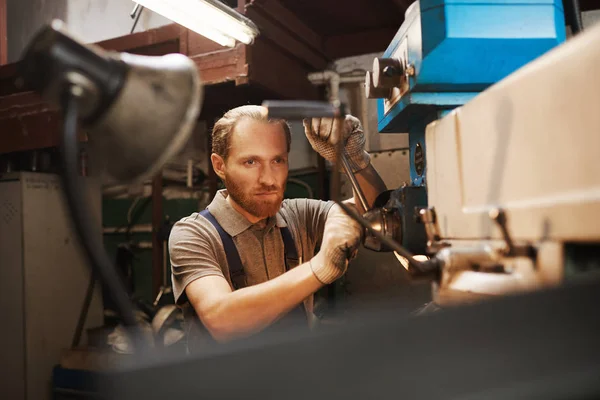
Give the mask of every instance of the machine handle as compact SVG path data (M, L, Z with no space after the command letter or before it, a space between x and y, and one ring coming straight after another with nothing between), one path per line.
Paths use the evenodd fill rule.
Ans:
M281 119L300 120L306 118L337 118L345 115L343 107L337 107L330 103L317 101L278 101L269 100L262 103L263 107L267 108L269 117L272 118Z

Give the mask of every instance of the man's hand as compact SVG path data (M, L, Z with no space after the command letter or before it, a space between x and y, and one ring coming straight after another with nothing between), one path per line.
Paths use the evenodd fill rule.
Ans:
M361 239L362 230L359 224L346 214L338 205L333 205L329 212L325 225L321 248L318 254L310 261L311 269L319 281L324 284L330 284L342 276L347 270L348 262L356 255Z
M305 130L305 134L313 149L319 153L322 157L331 162L335 162L336 158L336 145L342 140L344 144L344 151L351 167L353 173L364 169L370 164L370 156L364 149L366 139L361 124L359 120L353 116L348 115L344 118L319 118L305 119L303 123Z

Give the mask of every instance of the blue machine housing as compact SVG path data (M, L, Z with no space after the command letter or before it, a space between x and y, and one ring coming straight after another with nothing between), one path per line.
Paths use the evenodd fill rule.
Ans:
M412 124L436 110L450 109L463 104L472 99L475 95L565 40L566 36L562 0L421 0L408 14L404 22L384 54L384 58L391 57L403 41L407 40L408 62L414 66L415 74L409 78L409 90L388 113L384 113L383 99L378 100L378 128L380 132L407 132Z
M566 37L564 14L561 0L421 0L410 7L404 22L384 54L383 58L391 58L399 51L407 58L406 63L413 66L414 72L408 79L408 89L386 113L383 99L378 99L378 130L382 133L409 133L411 185L419 186L426 185L426 169L424 133L427 124L441 117L452 109L468 102L480 92L564 41Z

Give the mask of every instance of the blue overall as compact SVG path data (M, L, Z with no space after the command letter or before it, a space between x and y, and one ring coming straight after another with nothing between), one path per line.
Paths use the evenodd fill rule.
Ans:
M221 226L207 208L199 213L210 222L215 228L219 234L223 245L229 267L230 277L234 290L240 289L247 286L246 277L240 257L232 237ZM299 320L303 322L303 328L307 329L308 325L304 308L302 303L287 314L271 326L268 330L278 329L297 328ZM281 227L280 230L284 245L285 270L287 271L300 261L294 241L290 231L287 227Z

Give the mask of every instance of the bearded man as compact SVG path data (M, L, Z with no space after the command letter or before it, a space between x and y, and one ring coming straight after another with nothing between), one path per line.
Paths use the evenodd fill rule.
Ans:
M260 106L243 106L228 111L213 127L211 163L216 173L223 181L226 189L219 191L206 210L182 219L173 226L169 241L175 302L183 308L188 349L192 353L209 343L229 341L254 335L265 330L285 327L300 319L305 327L313 320L313 294L322 287L333 282L344 274L360 243L361 229L340 207L332 202L309 199L283 199L288 173L288 158L291 140L290 128L286 121L269 119L267 110ZM335 142L344 139L346 156L369 204L387 188L370 163L370 157L364 149L365 138L359 121L351 116L337 119L313 119L304 121L305 133L313 148L330 161L335 161Z

